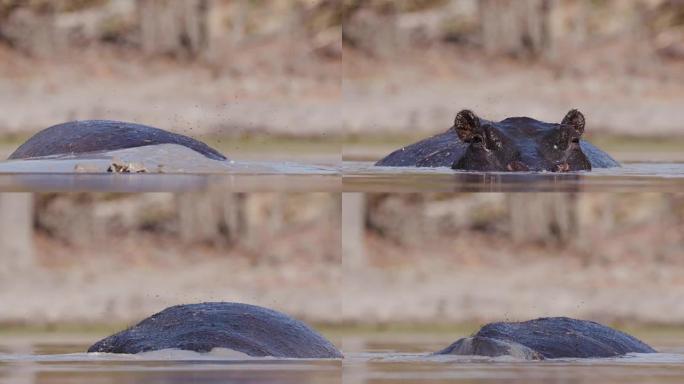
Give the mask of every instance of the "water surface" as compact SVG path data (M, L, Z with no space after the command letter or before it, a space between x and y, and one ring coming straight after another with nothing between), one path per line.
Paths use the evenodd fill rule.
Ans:
M635 334L661 352L654 354L631 354L623 357L595 359L558 359L542 361L525 361L507 357L431 356L429 352L441 349L462 335L428 334L403 334L399 336L351 335L342 337L341 345L346 357L342 360L247 358L226 350L213 351L207 354L173 350L158 351L134 355L82 353L89 344L78 338L70 342L68 334L56 341L41 342L22 340L0 340L0 383L186 383L190 382L213 383L322 383L367 383L400 384L421 382L434 383L458 382L469 383L490 383L497 382L520 383L552 382L573 383L679 383L684 381L684 339L681 332L670 334L666 332L656 336Z
M440 350L456 338L444 340L444 336L434 337L423 335L414 335L397 339L374 340L375 338L358 338L346 339L344 344L345 354L343 373L345 383L368 383L400 384L421 382L434 383L458 382L467 383L535 383L539 382L582 383L676 383L684 382L684 346L684 339L669 338L662 340L644 338L662 353L650 354L633 354L616 358L588 359L558 359L542 361L525 361L507 357L432 356L427 352Z
M192 383L246 383L265 384L269 383L316 384L336 384L341 383L342 364L340 360L249 358L242 357L233 352L220 350L202 354L187 351L169 350L130 355L91 353L78 352L86 349L88 344L68 343L36 344L0 345L0 383L50 384L55 383Z
M347 192L510 192L535 191L544 192L548 191L565 192L581 191L592 192L679 192L684 190L684 163L626 163L620 168L599 168L589 171L561 173L543 172L481 172L457 171L446 167L434 168L402 167L376 167L372 162L352 161L344 161L342 166L343 182L343 190Z
M23 160L12 160L0 162L0 191L51 192L76 191L95 192L178 192L219 188L228 192L257 192L264 191L287 192L311 192L340 191L341 179L338 166L327 164L316 164L303 162L243 160L215 161L185 147L171 144L159 145L80 155L64 155Z
M319 164L308 162L243 160L215 161L185 147L168 144L73 156L60 156L0 162L0 191L41 191L143 192L200 190L214 187L233 192L275 191L280 192L332 192L337 191L358 192L502 192L537 191L580 192L680 192L684 187L684 162L635 163L624 163L623 167L596 169L589 171L563 173L541 172L476 172L456 171L449 168L377 167L371 162L355 161L327 164Z

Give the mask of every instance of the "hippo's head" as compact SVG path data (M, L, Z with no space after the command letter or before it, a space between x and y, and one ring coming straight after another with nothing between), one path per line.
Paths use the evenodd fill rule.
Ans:
M580 139L584 131L585 121L584 116L578 111L573 109L567 113L560 124L547 123L525 117L508 118L498 123L479 118L470 110L463 110L457 114L453 128L460 139L468 145L464 155L451 166L455 169L481 171L540 171L563 172L591 169L591 164L580 147Z

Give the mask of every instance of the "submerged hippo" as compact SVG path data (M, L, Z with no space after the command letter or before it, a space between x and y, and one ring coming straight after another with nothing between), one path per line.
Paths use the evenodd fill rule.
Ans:
M375 164L381 166L449 167L460 170L485 171L542 171L561 172L585 170L596 168L619 167L618 163L607 154L581 138L585 128L585 117L578 111L573 109L567 113L560 124L543 122L527 117L513 117L497 122L481 119L468 109L457 113L453 126L445 132L395 151Z
M515 357L532 360L539 360L551 358L587 358L612 357L632 353L652 353L656 352L653 348L633 337L624 333L594 322L561 317L552 317L520 322L503 322L487 324L476 333L470 337L460 339L436 354L497 356L511 355Z
M127 354L166 349L177 349L201 352L208 352L215 348L225 348L256 357L267 356L289 358L341 358L342 354L335 346L307 325L280 312L252 305L223 302L205 303L173 306L151 316L133 327L108 337L89 347L88 352L123 353Z
M148 126L132 123L104 120L86 120L69 122L49 127L34 135L9 156L9 159L23 159L57 155L70 155L123 149L161 144L175 144L184 146L197 152L212 160L226 160L226 157L216 150L201 142L189 137Z

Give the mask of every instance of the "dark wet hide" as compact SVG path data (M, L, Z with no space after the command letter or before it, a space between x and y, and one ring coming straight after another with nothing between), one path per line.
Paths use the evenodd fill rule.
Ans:
M552 317L520 322L504 322L487 324L471 337L461 339L436 354L499 356L508 355L528 359L567 358L592 358L620 356L629 353L655 353L654 349L641 341L629 335L606 326L590 321L579 320L563 317Z
M335 346L307 325L280 312L256 306L236 303L215 302L207 303L172 306L142 321L133 327L108 337L89 347L88 352L100 352L133 354L142 352L166 349L177 349L201 352L208 352L215 348L226 348L255 357L308 358L341 358L342 354Z
M578 110L571 110L560 123L548 123L526 117L515 117L496 122L480 118L470 111L464 110L457 115L453 126L445 132L396 150L377 162L376 166L409 167L449 167L459 170L486 172L557 172L588 171L594 168L620 167L620 164L603 151L581 138L584 131L584 117Z
M187 147L213 160L226 160L226 157L216 150L201 142L186 136L169 132L161 129L138 124L124 122L103 120L89 120L69 122L47 128L33 136L19 147L15 152L10 155L9 159L22 159L60 155L71 155L123 149L161 144L175 144Z

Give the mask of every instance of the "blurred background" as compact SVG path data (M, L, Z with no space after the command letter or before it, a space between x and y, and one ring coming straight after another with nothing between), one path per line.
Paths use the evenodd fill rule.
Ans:
M1 0L0 9L0 152L8 153L33 132L69 119L108 118L151 124L204 139L227 153L249 158L301 158L309 156L328 163L339 159L341 147L347 159L376 159L396 147L449 128L457 111L468 107L489 120L524 115L547 121L559 121L570 108L579 108L588 118L587 136L621 160L682 160L684 143L684 64L684 5L681 0L227 0Z
M184 303L212 301L237 301L273 308L314 324L339 322L341 307L340 195L327 193L281 194L277 193L230 194L219 188L196 192L123 194L109 193L0 193L0 335L6 336L27 331L88 332L106 333L134 323L168 306Z
M663 194L567 193L361 194L347 193L343 195L343 213L344 317L346 321L381 324L480 324L493 321L522 320L544 316L565 316L595 320L611 324L631 324L680 325L684 323L684 309L681 305L684 284L684 196Z
M242 158L279 159L310 157L326 162L340 161L340 146L333 134L340 131L341 65L341 10L339 2L331 0L0 0L0 154L7 154L32 133L57 123L77 119L115 119L147 124L201 138L229 154Z
M587 117L587 136L621 160L682 160L684 143L684 3L680 0L475 0L344 0L343 40L344 54L343 67L344 129L347 136L344 148L344 159L377 159L392 149L449 128L458 110L467 108L488 119L497 120L514 116L527 116L550 122L559 122L568 110L578 107Z

